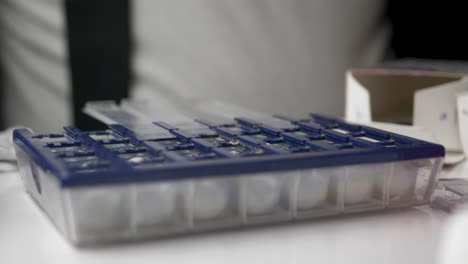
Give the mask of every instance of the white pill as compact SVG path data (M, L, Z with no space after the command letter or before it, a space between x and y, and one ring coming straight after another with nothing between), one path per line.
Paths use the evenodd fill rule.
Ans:
M224 185L218 182L210 180L205 180L195 183L194 199L193 204L193 215L195 219L202 220L212 219L222 215L225 211L228 205L229 195L228 188Z
M273 210L279 203L280 198L281 194L281 186L279 181L273 177L267 176L256 176L251 178L247 178L245 182L246 194L246 208L248 214L264 214L269 212Z
M329 175L322 174L318 171L314 173L309 170L308 175L304 175L300 177L297 193L297 206L299 210L303 210L313 208L324 203L327 199L328 189L330 179Z
M367 202L371 199L373 190L373 179L378 175L373 175L370 173L368 168L363 168L361 169L356 169L350 170L350 173L346 179L346 180L345 203L354 204L360 203Z
M150 226L169 222L173 220L176 209L176 188L171 184L157 184L159 185L137 186L136 190L135 209L136 212L135 219L137 226Z
M72 202L74 209L74 213L77 220L77 224L78 230L89 233L116 232L124 228L128 223L129 216L128 207L125 200L125 196L122 194L120 189L110 189L108 190L96 189L94 190L81 190L72 194Z

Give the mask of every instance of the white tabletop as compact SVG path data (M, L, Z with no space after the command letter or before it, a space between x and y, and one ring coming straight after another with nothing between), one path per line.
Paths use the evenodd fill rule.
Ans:
M129 243L96 248L75 248L64 239L23 190L18 171L0 173L0 263L97 263L101 264L136 263L277 263L393 263L436 263L440 240L448 215L441 211L433 210L426 206L395 211L363 214L296 223L194 235L183 237L139 243ZM444 176L461 175L464 169L454 168L445 172Z

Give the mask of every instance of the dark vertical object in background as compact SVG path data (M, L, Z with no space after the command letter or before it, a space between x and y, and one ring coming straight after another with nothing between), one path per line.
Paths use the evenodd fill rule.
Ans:
M440 1L396 1L388 0L388 15L393 27L393 33L391 41L391 49L394 57L399 58L409 57L420 58L452 60L468 60L468 39L464 36L468 23L464 20L466 15L466 10L464 1L452 1L448 2Z
M4 89L3 87L4 83L3 76L3 71L2 67L3 63L0 63L0 102L3 102L4 93ZM0 129L2 130L6 128L4 117L5 114L3 110L3 107L0 107ZM1 35L0 37L2 37ZM1 57L0 59L1 61Z
M4 92L4 87L3 89L4 84L3 75L4 74L3 67L2 69L4 62L0 63L0 102L3 102ZM0 107L0 129L3 130L6 128L4 117L5 114L3 110L3 107ZM0 39L0 43L4 43L1 40L1 39L3 36L4 35L0 35ZM1 60L2 60L1 56L0 59Z
M83 129L98 129L103 128L102 124L82 114L81 110L86 101L97 100L119 100L127 96L131 81L130 70L131 41L130 24L130 0L65 0L65 5L69 59L71 72L71 84L73 92L73 112L75 125Z

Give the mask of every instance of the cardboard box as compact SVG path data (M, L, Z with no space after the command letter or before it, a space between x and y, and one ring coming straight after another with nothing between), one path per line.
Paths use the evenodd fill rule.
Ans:
M387 126L393 123L396 130L407 131L416 131L422 128L432 132L437 142L442 144L446 147L447 153L446 163L453 164L461 161L468 156L468 62L454 62L419 60L401 60L377 67L367 68L357 68L349 70L346 74L345 118L351 121L364 123L379 122ZM420 127L411 130L409 126Z

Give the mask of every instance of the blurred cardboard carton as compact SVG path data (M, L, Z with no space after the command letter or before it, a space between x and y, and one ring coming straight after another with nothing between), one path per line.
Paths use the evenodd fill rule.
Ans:
M446 164L454 164L461 161L468 156L468 62L453 62L410 59L392 62L377 67L367 68L356 68L346 71L346 82L345 117L350 121L365 123L378 122L387 126L392 125L397 130L411 130L411 126L415 127L414 131L424 129L432 132L437 142L443 144L447 149Z

